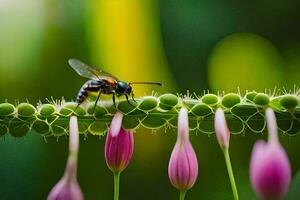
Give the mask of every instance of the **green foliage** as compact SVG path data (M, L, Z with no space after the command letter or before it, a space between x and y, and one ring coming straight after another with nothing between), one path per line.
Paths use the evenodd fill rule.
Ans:
M300 199L300 195L299 191L300 185L300 171L298 171L295 175L293 179L289 190L287 195L286 200L296 200Z
M275 111L279 128L283 132L289 135L297 135L300 131L300 109L299 96L292 94L287 94L273 97L263 93L249 92L243 97L234 93L230 93L223 96L219 96L212 94L207 94L202 97L192 98L187 97L185 98L179 97L173 94L164 94L158 97L154 96L146 96L136 100L137 102L130 100L130 104L125 100L120 100L115 108L111 101L105 101L98 103L95 108L94 102L89 102L83 106L79 106L76 110L77 104L74 102L55 102L44 104L40 104L36 107L28 103L21 103L15 107L15 106L9 103L0 103L0 136L4 136L8 132L15 137L22 137L32 129L44 136L61 136L68 133L69 116L73 115L77 115L79 120L79 127L80 133L84 134L103 135L106 131L114 114L118 111L124 113L123 128L128 129L137 129L140 125L150 129L157 129L163 127L177 127L177 116L179 109L183 106L189 110L189 121L190 129L199 132L210 134L214 133L214 127L213 123L215 110L218 106L224 109L230 131L234 134L244 133L247 129L256 133L262 133L266 126L264 114L264 109L270 107Z
M263 93L259 93L254 97L253 101L256 105L261 106L266 106L268 105L270 100L268 95L267 95Z

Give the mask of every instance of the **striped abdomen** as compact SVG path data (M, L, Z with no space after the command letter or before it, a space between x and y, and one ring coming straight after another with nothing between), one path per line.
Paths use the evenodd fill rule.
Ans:
M88 96L89 92L98 92L100 90L103 83L99 81L91 80L88 81L83 85L79 91L76 99L77 103L81 104L81 103L85 101Z

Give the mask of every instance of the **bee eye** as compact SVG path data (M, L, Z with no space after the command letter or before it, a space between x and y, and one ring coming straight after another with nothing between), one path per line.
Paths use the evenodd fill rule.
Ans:
M131 86L128 86L128 88L126 90L127 93L130 94L132 90Z

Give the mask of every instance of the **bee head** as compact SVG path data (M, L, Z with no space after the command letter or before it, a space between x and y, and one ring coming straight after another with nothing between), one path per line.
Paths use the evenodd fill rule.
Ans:
M127 83L122 81L118 81L116 87L116 92L119 96L122 95L126 94L130 95L132 91L132 87L128 84Z

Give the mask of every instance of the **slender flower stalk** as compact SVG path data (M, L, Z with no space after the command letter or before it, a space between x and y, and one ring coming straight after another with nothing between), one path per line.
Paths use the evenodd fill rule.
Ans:
M188 113L187 108L181 108L178 118L178 134L176 143L173 149L169 163L168 172L169 178L173 186L180 191L180 200L184 200L187 190L191 189L195 182L197 178L198 174L198 161L195 152L189 139Z
M252 185L257 195L261 198L265 200L274 200L283 199L288 189L290 183L291 175L291 168L288 157L284 149L280 144L278 138L277 125L274 111L270 108L267 108L265 112L266 112L266 119L268 131L268 141L267 143L261 140L256 142L253 148L250 164L250 177Z
M79 146L79 135L77 117L73 115L70 119L70 128L69 149L69 155L65 172L62 178L61 179L54 187L50 192L47 199L50 200L82 200L84 199L81 190L77 181L77 158Z
M179 200L184 200L185 199L186 191L182 190L180 192L180 196Z
M227 125L226 120L224 113L224 111L220 108L219 107L216 111L215 115L215 119L214 123L216 135L217 139L221 149L223 152L226 164L229 177L233 194L234 199L237 200L239 199L238 194L237 187L236 185L232 167L230 158L229 149L230 136L230 132Z
M127 167L131 159L133 153L134 147L134 139L132 131L127 131L121 128L123 116L123 114L118 112L115 115L113 119L106 138L105 149L105 157L107 165L114 175L114 200L119 200L119 191L120 175L123 170Z

